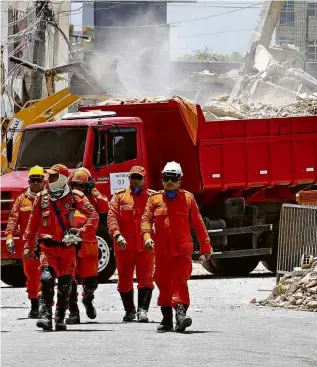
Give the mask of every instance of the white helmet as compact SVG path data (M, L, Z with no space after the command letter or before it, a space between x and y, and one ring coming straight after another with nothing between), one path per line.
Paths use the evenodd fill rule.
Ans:
M162 172L162 174L173 174L178 175L182 177L183 175L182 169L179 163L172 161L173 162L168 162L165 166Z

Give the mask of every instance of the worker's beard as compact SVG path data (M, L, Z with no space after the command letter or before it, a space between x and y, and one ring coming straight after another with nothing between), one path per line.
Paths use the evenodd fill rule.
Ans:
M58 180L52 183L49 183L49 192L52 199L59 199L68 194L70 190L68 185L67 184L67 177L64 175L59 174L59 176Z

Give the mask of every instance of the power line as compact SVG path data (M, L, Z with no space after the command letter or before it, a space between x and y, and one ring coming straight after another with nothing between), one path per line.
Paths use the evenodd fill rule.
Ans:
M196 9L205 8L210 8L231 9L238 9L240 10L246 8L242 6L232 5L211 5L189 4L177 4L171 3L173 4L167 4L167 7L191 7ZM104 8L95 8L95 10L109 10L109 9L123 6L128 5L138 5L141 3L137 2L126 2L128 3L123 3L111 6ZM83 11L79 12L78 11L83 9L84 5L83 5L78 8L79 9L74 9L63 11L57 13L55 14L66 13L70 13L70 15L82 14L82 12ZM148 3L147 6L158 6L157 4L153 3L154 4ZM255 10L261 8L261 6L254 6ZM94 4L89 4L92 5Z
M199 20L203 20L212 18L228 14L247 9L252 8L260 4L262 4L265 2L260 2L245 7L228 11L222 13L214 14L207 16L196 18L185 20L172 22L168 23L147 25L142 25L120 26L95 26L92 28L111 29L121 29L142 28L164 27L166 27L172 25L186 23ZM85 26L83 25L74 25L73 23L73 26Z
M35 11L36 7L33 7L35 8L31 8L33 9L27 13L25 11L26 15L25 16L14 21L10 23L3 25L0 26L3 27L11 27L17 24L26 18ZM18 11L22 12L21 10Z
M188 38L201 36L210 35L215 35L227 33L238 32L249 31L255 29L253 28L247 28L245 29L231 30L216 32L205 33L197 34L186 36L181 36L178 38Z

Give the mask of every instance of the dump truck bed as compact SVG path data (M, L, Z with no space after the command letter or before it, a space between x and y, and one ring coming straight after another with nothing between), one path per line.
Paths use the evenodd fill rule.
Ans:
M160 173L166 162L172 160L180 162L184 170L184 188L196 193L204 191L224 191L228 189L246 189L259 186L270 187L277 185L297 185L303 183L312 183L317 181L317 116L268 119L206 121L199 105L194 105L178 97L165 103L128 104L85 107L80 110L97 109L115 111L118 116L140 117L144 123L145 136L148 158L151 171L150 175L152 187L156 188L160 187Z
M259 186L294 185L317 182L317 116L304 117L265 119L205 122L199 126L199 159L205 190L225 190L229 188L249 188Z

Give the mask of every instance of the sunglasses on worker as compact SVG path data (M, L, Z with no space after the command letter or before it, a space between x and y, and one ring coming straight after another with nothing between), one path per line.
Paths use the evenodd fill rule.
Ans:
M35 183L39 183L39 184L43 182L43 178L41 177L30 177L28 181L30 183L28 184Z
M144 176L143 176L139 174L131 174L130 177L131 180L136 180L140 181L143 180Z
M162 178L163 182L168 183L166 182L172 181L170 182L175 183L179 182L180 178L180 176L176 175L178 176L167 175L163 175Z
M70 186L75 189L76 188L84 189L86 188L86 184L82 183L72 182L71 181Z

